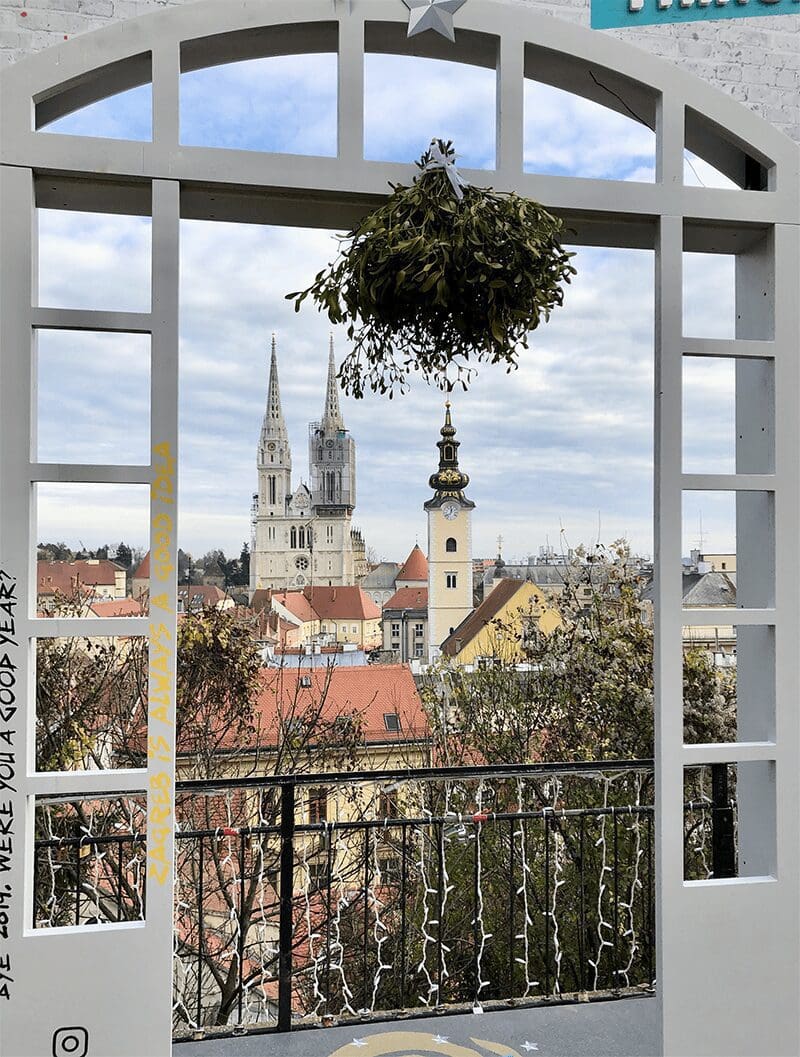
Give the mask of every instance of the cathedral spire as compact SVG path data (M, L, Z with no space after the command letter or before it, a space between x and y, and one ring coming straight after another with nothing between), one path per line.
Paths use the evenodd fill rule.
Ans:
M322 422L322 429L326 433L345 429L339 401L339 392L337 376L337 371L334 352L334 340L332 334L330 338L329 361L326 394L325 407Z
M272 339L271 358L266 409L262 431L267 437L277 439L287 439L287 432L286 425L282 410L278 375L276 337L273 332Z

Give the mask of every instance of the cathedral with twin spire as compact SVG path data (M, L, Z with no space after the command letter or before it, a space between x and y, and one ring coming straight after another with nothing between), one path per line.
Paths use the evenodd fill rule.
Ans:
M361 533L351 525L356 501L356 444L346 428L341 411L333 345L331 340L323 419L309 424L309 478L293 487L291 450L280 396L276 341L273 335L267 401L257 452L258 491L253 495L250 592L260 589L290 590L313 586L352 586L367 573L365 546Z

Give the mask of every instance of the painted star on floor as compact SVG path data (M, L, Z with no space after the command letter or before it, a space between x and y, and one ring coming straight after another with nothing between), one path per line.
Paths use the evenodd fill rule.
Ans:
M337 1049L329 1057L353 1057L355 1047L363 1048L364 1057L523 1057L522 1054L505 1044L483 1039L471 1038L467 1043L452 1042L453 1037L405 1030L401 1031L377 1032L361 1038L356 1038Z
M453 22L453 16L468 0L404 0L405 5L409 8L410 13L408 33L408 38L429 30L433 30L444 36L452 42L455 42L455 32Z

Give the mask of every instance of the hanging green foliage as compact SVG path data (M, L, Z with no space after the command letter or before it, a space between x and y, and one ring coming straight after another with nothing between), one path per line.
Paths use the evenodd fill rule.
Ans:
M563 223L536 202L516 195L467 185L455 170L452 145L438 140L417 164L420 171L410 186L393 185L390 197L340 240L342 250L336 261L318 274L309 289L287 295L297 310L309 296L334 324L345 324L353 347L339 368L342 389L360 399L367 388L390 396L405 387L410 372L418 370L425 379L448 392L458 385L466 389L476 362L503 363L509 372L517 367L520 350L528 347L528 336L564 299L564 286L576 272L559 241Z

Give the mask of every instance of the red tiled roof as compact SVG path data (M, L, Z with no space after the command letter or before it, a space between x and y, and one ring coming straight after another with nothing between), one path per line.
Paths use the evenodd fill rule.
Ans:
M269 589L257 589L254 593L251 602L251 608L257 611L271 608L272 591Z
M302 622L312 622L320 618L314 610L309 600L304 592L296 591L291 592L275 591L271 595L272 599L283 606L293 616Z
M428 588L410 587L402 587L384 604L384 610L427 609L428 603Z
M37 561L37 583L39 595L51 595L57 592L66 596L72 596L79 582L82 587L96 587L100 586L114 588L116 584L116 574L123 570L109 560L89 561L79 560L74 562L54 561Z
M197 605L212 606L225 599L226 595L224 591L215 585L189 585L189 586L178 586L178 597L186 603L187 599L190 606Z
M397 584L408 581L428 581L428 561L418 545L415 545L397 576Z
M138 600L130 598L96 602L90 606L91 613L100 618L117 617L136 617L144 615L144 609Z
M138 579L149 579L151 574L150 567L150 552L148 551L138 566L133 575L133 578Z
M365 741L375 743L395 742L429 735L429 725L409 665L368 666L359 667L325 668L311 670L289 668L263 669L260 676L262 685L257 698L255 722L260 731L259 740L262 745L273 745L277 740L281 723L308 714L316 715L322 703L319 719L328 725L339 716L358 715L361 719ZM399 716L400 731L388 731L384 717L387 713Z
M379 608L361 588L356 586L336 587L317 586L306 588L302 591L274 591L272 597L294 615L305 622L321 619L356 620L380 619L381 614Z

